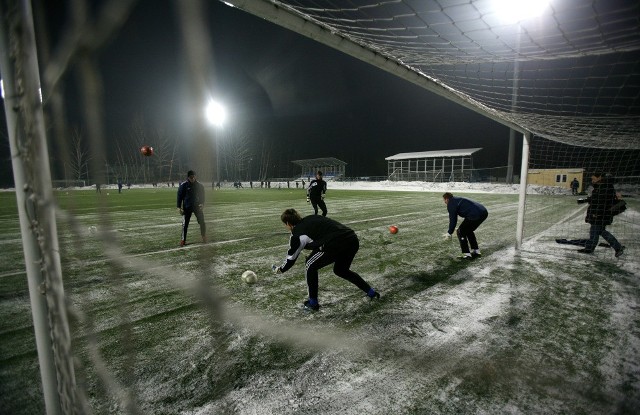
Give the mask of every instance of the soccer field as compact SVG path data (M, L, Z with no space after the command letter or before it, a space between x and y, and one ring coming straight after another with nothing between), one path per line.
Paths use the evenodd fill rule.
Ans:
M302 259L287 273L273 276L270 265L284 260L289 234L279 218L282 211L292 206L304 214L312 213L302 189L207 190L206 220L209 243L202 243L194 216L185 248L179 246L181 218L176 212L176 188L118 190L56 192L60 210L58 226L65 289L72 309L71 328L77 382L85 387L87 402L93 413L214 414L321 414L600 413L636 413L640 407L640 283L637 260L631 252L620 260L602 256L581 257L548 243L549 221L527 221L529 244L547 244L545 249L514 250L518 196L489 193L465 195L486 205L490 218L476 231L484 257L469 263L457 261L458 243L442 240L449 221L440 193L383 191L332 190L326 198L330 216L356 230L361 247L352 268L383 294L379 301L369 301L356 287L334 276L329 266L320 273L320 312L307 314L300 307L307 294ZM0 414L44 414L44 409L15 198L10 191L0 193ZM530 208L531 217L574 218L578 205L556 203L552 212ZM256 271L259 281L247 286L239 276L246 270ZM531 195L532 206L549 206L553 196ZM390 224L400 227L396 235L387 231ZM638 242L620 240L629 247Z

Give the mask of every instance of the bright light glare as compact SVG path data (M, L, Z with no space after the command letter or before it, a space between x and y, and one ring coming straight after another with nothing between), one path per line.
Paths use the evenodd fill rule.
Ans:
M531 18L538 17L547 8L549 1L547 0L494 0L494 10L504 19L512 23L516 23Z
M226 118L226 112L223 106L219 103L215 101L209 101L205 109L205 114L208 121L212 124L216 126L222 126Z

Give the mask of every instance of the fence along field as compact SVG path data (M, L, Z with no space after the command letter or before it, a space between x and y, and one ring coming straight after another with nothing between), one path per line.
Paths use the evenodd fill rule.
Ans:
M448 220L439 193L333 190L327 199L331 216L356 229L362 245L353 267L384 294L381 301L371 303L325 268L320 277L321 312L307 315L299 308L306 294L302 260L287 274L272 276L269 265L283 260L289 236L279 220L280 211L291 206L310 214L301 190L228 190L209 193L206 215L211 243L204 245L192 234L188 247L178 248L180 220L173 207L176 190L159 188L97 194L90 191L59 192L56 196L62 210L58 216L65 288L70 305L77 380L85 396L87 413L329 413L504 412L515 408L521 412L631 413L639 403L637 373L639 329L637 314L639 287L636 259L583 258L563 252L537 249L517 253L512 249L517 209L517 195L470 194L489 208L490 216L477 232L485 257L469 265L456 262L457 245L440 240ZM4 413L43 413L43 404L13 193L1 193L0 224L3 245L0 277L1 386L0 410ZM243 284L239 276L249 268L260 276L256 285ZM576 204L556 205L558 217L569 217ZM527 223L527 229L543 235L548 224ZM548 196L531 196L541 207ZM390 224L399 226L399 234L389 234Z

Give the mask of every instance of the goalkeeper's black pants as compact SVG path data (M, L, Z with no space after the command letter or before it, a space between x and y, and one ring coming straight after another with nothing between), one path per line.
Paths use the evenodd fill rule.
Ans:
M477 219L464 219L458 228L456 232L460 245L463 254L470 253L469 246L476 251L478 248L478 243L474 231L485 221L488 216L488 213L485 213L481 218Z
M317 215L318 213L318 208L320 208L322 212L322 216L326 216L327 214L327 208L325 203L323 199L322 198L316 199L311 197L310 201L314 210L314 214Z
M206 235L206 226L202 209L198 207L194 208L184 209L181 240L186 242L187 238L187 233L192 214L194 214L200 227L201 236L204 238Z
M359 249L359 241L356 235L339 242L336 246L332 246L329 250L313 250L311 254L307 259L305 263L305 274L308 287L309 299L318 299L318 272L321 268L334 263L333 272L338 276L352 283L366 293L368 293L371 287L360 275L349 269L355 256Z

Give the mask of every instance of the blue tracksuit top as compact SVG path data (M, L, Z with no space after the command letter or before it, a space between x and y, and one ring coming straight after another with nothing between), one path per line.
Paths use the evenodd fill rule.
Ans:
M177 195L177 208L194 209L199 205L203 205L205 202L205 194L203 185L199 182L195 180L192 184L188 179L179 185Z
M450 198L447 207L449 215L449 226L448 233L453 235L457 222L457 217L459 216L471 220L479 220L487 214L487 209L479 203L469 199L454 196Z

